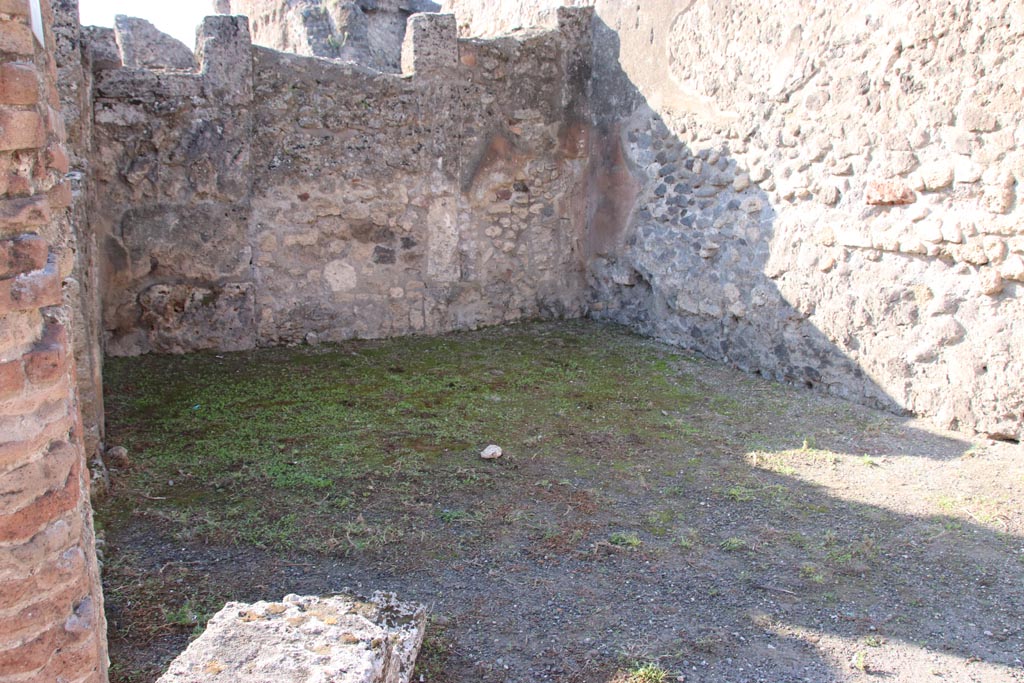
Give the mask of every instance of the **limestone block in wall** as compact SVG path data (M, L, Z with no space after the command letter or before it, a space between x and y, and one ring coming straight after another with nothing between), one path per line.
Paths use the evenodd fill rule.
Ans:
M205 683L209 681L300 683L323 680L341 683L409 683L422 641L425 627L425 609L420 605L400 603L391 595L378 593L367 602L346 596L320 597L286 596L281 602L229 603L211 619L205 632L176 659L157 683Z
M435 282L444 283L459 281L458 246L458 229L457 210L453 198L443 197L434 200L428 211L429 243L427 270L428 277Z
M191 50L182 42L162 32L149 22L140 18L118 15L115 19L114 35L120 52L122 62L126 67L159 70L169 69L193 71L196 67L195 59Z
M407 75L416 74L422 76L447 73L458 65L458 35L456 21L454 14L423 13L410 16L402 49L401 61L402 73Z

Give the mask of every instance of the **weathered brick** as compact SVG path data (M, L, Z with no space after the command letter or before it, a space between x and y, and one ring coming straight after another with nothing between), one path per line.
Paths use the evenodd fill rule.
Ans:
M62 624L49 630L26 643L21 643L0 651L0 679L22 677L18 680L51 681L57 680L55 676L46 679L40 671L62 652L74 648L92 639L92 634L85 632L69 632ZM36 672L41 673L31 679L26 677Z
M76 507L80 499L80 489L79 464L76 460L65 481L61 482L59 488L52 490L41 496L32 504L12 514L0 517L0 543L22 543L30 539L44 527L64 513Z
M44 269L35 271L12 278L0 281L0 314L18 310L35 309L61 304L62 294L60 278L55 263L51 261Z
M0 200L0 226L30 228L46 225L50 220L51 214L48 200L46 196L36 195L37 196Z
M45 144L45 131L44 122L38 111L15 109L5 106L0 106L0 150L14 150L40 148Z
M32 105L37 103L39 99L39 86L37 72L31 65L16 63L8 63L0 65L0 104L19 105Z
M52 441L67 439L74 424L73 416L65 413L47 423L39 432L35 438L23 440L11 440L7 437L0 444L0 474L10 471L37 457Z
M53 187L48 194L48 199L50 208L56 210L62 209L71 205L73 198L70 184L67 182L61 182Z
M29 12L29 5L28 0L0 0L0 13L16 16L28 16Z
M63 627L56 627L26 643L16 645L8 649L0 651L0 679L9 677L26 676L41 669L47 664L55 650L59 648L63 631Z
M44 327L42 312L37 308L24 311L18 311L0 315L0 348L4 349L4 357L8 359L15 359L30 350L41 335Z
M84 525L83 516L80 510L76 509L48 526L26 543L8 548L0 556L0 571L12 576L16 575L27 576L36 572L53 558L81 542Z
M25 382L25 378L22 368L22 362L20 360L4 363L0 363L0 402L21 392Z
M67 359L67 336L64 327L58 324L49 324L46 329L43 339L27 354L23 358L25 376L34 384L42 384L51 382L57 379L65 372Z
M85 555L79 547L73 547L61 553L54 558L39 558L44 561L37 574L0 581L0 605L14 607L30 601L43 592L69 583L75 580L77 576L85 570Z
M70 166L68 157L63 144L53 143L46 150L47 158L47 164L48 168L62 175L67 173Z
M12 196L19 196L28 195L33 192L33 188L30 179L20 174L13 173L8 175L6 179L7 189L7 193ZM0 234L3 234L4 227L2 222L0 222Z
M34 54L35 46L33 33L30 28L23 20L0 21L0 52L7 52L25 56Z
M47 107L47 121L50 132L61 142L64 142L67 138L66 128L63 116L58 109L51 105Z
M21 394L5 402L4 407L7 414L0 414L0 432L9 439L25 441L32 439L32 436L51 422L58 419L69 412L66 380L45 385L26 387Z
M105 683L107 678L99 668L100 657L97 637L93 636L84 639L74 647L62 647L56 652L43 670L38 673L39 681L64 680L76 683Z
M29 505L51 488L53 482L65 481L72 467L79 458L77 450L68 442L57 442L40 458L7 473L0 479L0 514L11 514ZM17 603L0 601L0 606L6 605L11 606Z
M54 591L52 586L46 586L48 594L43 592L44 597L3 618L4 624L4 637L12 639L28 639L46 631L56 625L64 623L72 611L72 607L88 593L88 575L80 574L68 584Z
M44 239L36 235L23 235L12 239L0 240L0 279L5 279L17 275L41 269L47 264L48 247Z

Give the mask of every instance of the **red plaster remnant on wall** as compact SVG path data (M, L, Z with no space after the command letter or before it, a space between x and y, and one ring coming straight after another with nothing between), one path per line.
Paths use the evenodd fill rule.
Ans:
M64 125L56 109L56 72L53 53L44 49L31 33L28 0L0 0L0 681L66 681L70 683L101 683L107 680L105 631L88 496L89 485L76 397L71 346L64 322L69 316L61 288L68 266L70 224L65 211L73 197L64 176L68 169ZM41 0L47 45L54 45L52 11L47 0Z

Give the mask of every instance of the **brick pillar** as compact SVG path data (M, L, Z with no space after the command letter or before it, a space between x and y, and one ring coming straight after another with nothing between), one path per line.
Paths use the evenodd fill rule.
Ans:
M68 167L63 123L59 111L51 26L53 19L48 0L40 0L45 48L32 33L30 0L0 0L0 682L78 683L106 681L105 621L96 560L81 427L67 327L69 308L64 299L62 283L73 267L68 211L72 193L64 177Z

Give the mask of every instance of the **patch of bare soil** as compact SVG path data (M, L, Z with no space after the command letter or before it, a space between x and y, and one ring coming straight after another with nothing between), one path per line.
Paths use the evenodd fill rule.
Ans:
M104 576L114 683L152 681L225 600L278 599L284 595L387 590L428 605L431 617L416 679L429 682L625 682L1024 681L1024 451L1016 444L981 442L807 391L760 380L603 325L570 323L521 326L431 340L352 344L326 350L269 351L208 358L201 373L179 357L118 362L109 379L109 440L129 445L132 467L113 473L113 494L98 512L105 533ZM245 411L262 400L257 379L272 366L297 385L274 376L274 390L297 420L333 401L345 413L308 432L318 458L302 450L301 430L263 420L267 433L250 433ZM295 463L285 476L246 460L245 453L269 443ZM210 403L233 411L187 429L163 408L179 404L181 414ZM330 449L330 439L370 439L371 450ZM484 462L477 453L490 442L504 447L503 458ZM351 384L353 375L375 377L382 393ZM212 432L240 442L240 450L222 453ZM202 392L238 381L231 399ZM323 432L346 420L349 431L322 440ZM465 419L454 432L444 420Z

